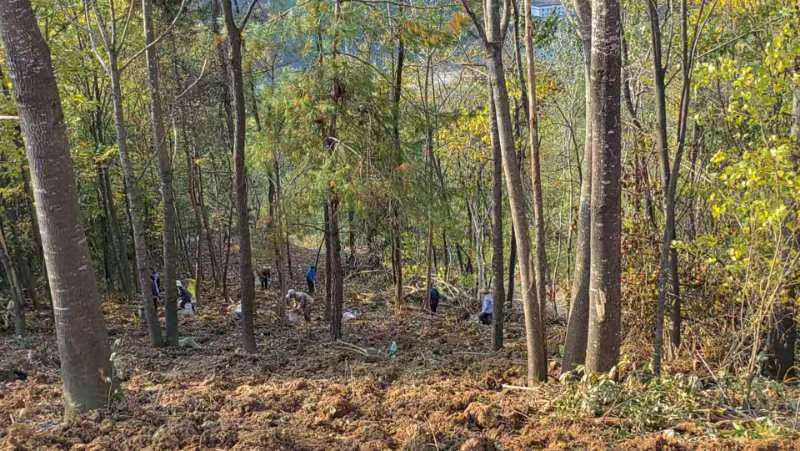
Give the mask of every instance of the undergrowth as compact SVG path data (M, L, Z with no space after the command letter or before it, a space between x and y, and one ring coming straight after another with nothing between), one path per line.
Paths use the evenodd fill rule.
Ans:
M800 422L800 402L797 388L757 376L749 379L742 375L727 375L701 379L694 375L676 374L654 377L646 371L631 373L619 378L616 370L604 375L583 374L583 367L578 369L562 378L563 386L561 394L553 403L554 415L565 418L592 418L615 429L621 437L659 431L673 433L677 430L710 436L753 439L797 436Z

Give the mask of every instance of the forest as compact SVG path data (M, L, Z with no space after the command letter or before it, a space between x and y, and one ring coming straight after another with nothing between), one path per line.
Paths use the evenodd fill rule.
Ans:
M797 0L2 0L0 12L0 449L271 449L302 450L709 449L774 450L800 448L800 370L797 327L800 304L800 7Z

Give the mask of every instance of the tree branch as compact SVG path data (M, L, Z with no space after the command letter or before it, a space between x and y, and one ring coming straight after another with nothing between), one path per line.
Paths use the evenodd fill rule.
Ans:
M247 24L256 4L258 3L258 0L252 0L252 1L243 20L241 25L238 28L240 33L243 32L243 31Z
M509 26L511 14L512 7L510 3L516 0L504 0L503 15L501 21L500 38L501 42L505 41L507 31Z
M201 81L205 73L205 70L208 62L208 58L206 58L203 63L200 74L195 81L188 86L180 93L175 97L175 100L179 100Z
M123 29L122 35L119 42L119 46L120 48L124 47L130 22L132 17L133 7L135 4L135 0L130 0L130 5L126 19Z
M487 36L484 29L479 20L477 16L468 5L468 0L460 0L461 3L466 13L469 15L477 29L480 37L484 42L488 42Z
M179 10L173 20L161 34L149 44L144 47L137 52L120 66L120 72L124 71L127 66L142 54L146 51L160 42L172 29L182 14L186 5L187 0L182 0Z

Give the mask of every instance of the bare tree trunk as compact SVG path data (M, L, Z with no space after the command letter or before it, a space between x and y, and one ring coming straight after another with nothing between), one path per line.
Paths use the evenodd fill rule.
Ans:
M325 300L324 313L326 321L332 321L332 271L331 269L333 265L331 259L332 254L331 241L331 231L329 205L325 201L324 206L325 247L326 251L325 264Z
M513 300L515 289L515 284L516 264L517 260L516 255L516 236L513 226L511 230L508 272L507 290L506 297L506 305L509 309L513 309Z
M163 208L163 248L164 282L166 289L165 307L166 315L166 341L168 345L178 346L177 292L176 283L175 202L172 184L172 163L166 145L166 141L161 103L159 72L158 60L156 46L152 44L154 38L153 34L152 11L150 0L142 0L148 77L151 105L151 119L153 135L153 148L158 160Z
M255 293L249 225L248 199L246 181L245 150L245 120L246 122L243 76L242 72L241 37L242 30L235 24L231 0L222 0L226 27L230 48L229 61L232 74L233 100L235 113L234 136L234 182L236 197L237 217L239 240L239 255L243 345L246 352L254 354L257 350L254 332L254 301Z
M0 262L7 277L11 290L12 298L11 303L13 303L12 309L14 320L14 326L15 334L19 337L23 337L27 335L27 330L23 307L23 301L24 299L16 269L7 245L2 224L0 224ZM6 305L1 305L0 309L6 309Z
M212 0L211 13L211 30L215 37L217 58L219 62L221 75L223 82L221 86L221 103L223 107L226 125L225 132L226 143L229 147L233 145L234 137L234 125L233 112L231 108L231 101L230 86L231 86L229 62L226 56L226 49L228 44L220 32L218 23L220 4L229 0Z
M431 300L430 293L433 285L432 281L433 271L433 223L429 213L428 227L426 243L426 289L423 303L424 303L423 307L429 311L431 308Z
M405 47L402 37L398 39L397 56L392 98L392 123L393 137L395 149L395 165L400 166L403 162L403 153L399 127L400 119L400 104L402 88L402 81L405 57ZM402 231L401 216L399 212L400 207L397 200L391 201L393 218L392 223L392 260L394 269L395 295L396 308L401 308L403 296L403 273L402 250Z
M131 279L132 271L129 264L127 240L120 229L116 207L114 203L108 166L103 166L101 170L102 184L101 189L104 193L110 228L115 245L115 249L117 256L117 260L120 266L116 269L120 280L121 286L127 298L131 300L135 299L136 286L135 279Z
M348 244L350 255L348 259L349 261L354 262L356 257L355 240L355 229L356 231L355 222L355 213L352 206L348 210L348 222L349 226L348 239Z
M527 381L530 386L536 381L547 381L547 367L544 338L541 317L535 298L536 284L530 265L530 239L528 233L529 223L526 209L521 175L514 146L508 94L505 77L502 55L502 45L507 28L510 6L506 0L505 14L501 22L499 4L498 0L487 0L484 10L486 32L475 14L470 10L466 0L462 0L462 4L472 18L482 36L487 58L487 64L495 103L498 126L498 134L502 152L503 165L511 209L512 223L515 230L519 257L523 304L525 320L527 356Z
M591 262L589 323L586 362L586 369L592 373L608 372L618 363L621 335L620 239L621 233L621 192L620 188L621 158L620 90L621 86L620 8L618 0L593 0L591 76L593 151L592 178Z
M40 33L29 0L8 0L0 4L0 31L12 80L31 172L31 177L55 314L55 327L64 387L65 416L107 406L111 376L108 339L99 301L99 296L84 233L79 221L79 206L63 115L48 48Z
M497 117L493 93L491 87L491 83L489 80L490 120L493 169L492 214L493 218L492 229L492 241L493 251L492 255L493 279L494 319L493 349L497 351L503 347L504 341L504 324L505 314L504 310L503 243L503 209L502 205L503 197L502 185L503 181L502 168L502 152L498 132Z
M279 285L279 296L276 308L276 313L281 323L285 320L286 301L283 294L287 291L287 282L284 276L283 248L283 217L282 202L280 186L280 170L277 160L277 155L273 154L274 164L273 168L274 180L272 211L271 221L272 229L272 236L275 258L275 268L277 273Z
M338 197L334 191L330 196L330 204L329 208L331 233L330 236L331 257L332 267L326 271L331 270L332 291L331 314L331 339L336 340L342 338L342 319L343 297L343 273L341 267L341 247L340 243L338 218L339 212L339 202Z
M583 52L586 99L585 104L585 139L583 161L579 163L581 167L581 184L578 213L574 272L569 315L562 364L562 371L567 372L585 363L588 334L590 259L591 255L590 236L591 211L593 136L591 82L592 10L591 0L574 0Z
M531 150L531 173L533 196L533 211L534 215L536 252L535 257L535 270L537 285L537 295L543 329L546 309L546 296L548 280L548 267L545 243L545 231L540 163L540 149L538 125L538 109L536 91L536 79L533 36L533 24L531 14L531 0L525 0L525 46L526 50L529 115L529 143Z
M151 343L155 348L163 345L161 330L156 310L151 297L149 278L149 270L146 241L144 235L145 231L142 216L144 209L132 164L129 158L127 146L127 131L125 126L121 87L121 75L118 65L116 50L110 47L106 49L109 57L109 69L112 85L112 100L114 111L118 149L129 205L129 211L133 236L138 280L142 294L141 298Z

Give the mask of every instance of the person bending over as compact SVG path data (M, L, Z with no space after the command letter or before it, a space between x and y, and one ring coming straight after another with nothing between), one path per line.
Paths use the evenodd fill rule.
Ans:
M286 296L286 300L289 301L289 308L296 311L298 310L302 311L305 322L311 322L311 313L314 302L314 300L310 295L293 289L289 289Z
M493 317L493 313L494 301L491 293L487 291L484 295L482 300L482 304L481 311L478 317L480 322L485 325L491 325Z

